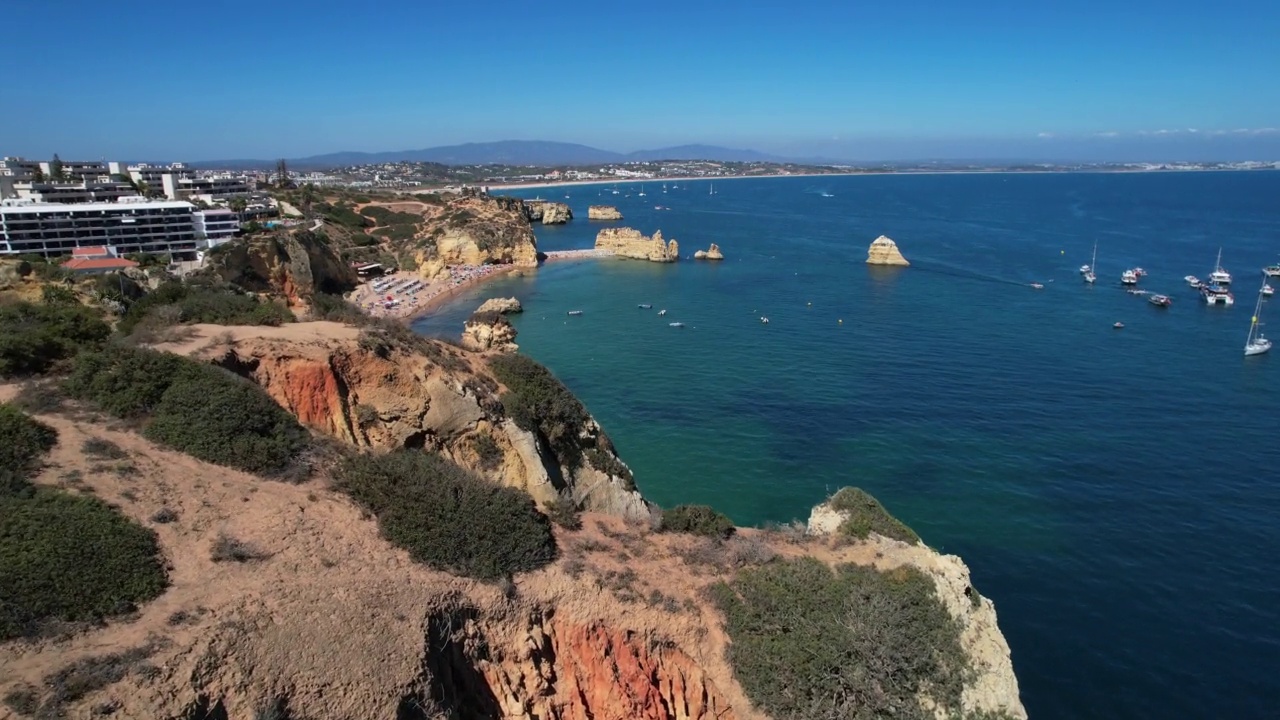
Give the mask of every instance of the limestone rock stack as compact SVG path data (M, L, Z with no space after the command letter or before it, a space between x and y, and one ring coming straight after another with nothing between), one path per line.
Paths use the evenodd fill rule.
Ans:
M712 243L707 251L700 250L695 252L693 257L696 259L715 260L723 260L724 257L718 245L714 243Z
M522 306L518 299L512 297L510 298L492 298L485 301L475 312L478 313L495 313L502 314L521 313L523 310Z
M906 266L911 265L900 252L895 242L887 236L881 235L871 243L868 252L867 264L879 265Z
M588 220L602 220L611 221L622 220L623 216L616 207L607 205L591 205L588 211Z
M564 224L573 218L572 211L566 203L543 201L525 201L526 214L531 221L540 221L543 225L558 224Z
M664 241L660 230L655 232L652 237L645 236L638 230L624 226L623 228L608 228L600 230L596 238L595 249L610 251L617 256L659 262L675 262L679 257L679 248L676 240Z
M493 351L507 353L516 352L519 348L514 342L517 332L500 312L492 311L487 312L477 311L464 322L464 328L461 338L462 345L465 349L477 352Z

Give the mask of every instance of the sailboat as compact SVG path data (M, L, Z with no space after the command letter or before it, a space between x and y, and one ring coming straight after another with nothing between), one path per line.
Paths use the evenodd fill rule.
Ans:
M714 187L714 183L711 183L709 194L710 195L714 195L715 193Z
M662 191L665 195L667 192L667 186L664 182L663 186Z
M1220 247L1214 271L1209 274L1209 284L1228 285L1231 283L1231 275L1221 266L1221 257L1222 251Z
M1266 339L1259 329L1260 325L1259 318L1262 305L1263 296L1260 291L1251 321L1251 325L1244 349L1244 356L1250 356L1264 354L1270 350L1272 344L1270 340Z
M641 189L637 196L641 197L645 197L646 195L645 191L644 190L644 186L643 183Z
M1096 264L1096 258L1097 242L1096 239L1091 264L1082 269L1083 271L1083 278L1086 283L1092 284L1096 282L1096 276L1095 272Z

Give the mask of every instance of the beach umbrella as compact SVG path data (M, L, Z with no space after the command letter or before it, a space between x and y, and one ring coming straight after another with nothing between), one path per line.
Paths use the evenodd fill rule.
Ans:
M390 301L393 300L393 296L389 294L386 296L386 300Z

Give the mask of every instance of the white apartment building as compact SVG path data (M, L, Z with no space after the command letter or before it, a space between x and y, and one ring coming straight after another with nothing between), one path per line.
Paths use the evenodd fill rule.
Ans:
M0 176L0 199L20 199L40 203L64 203L109 202L120 198L137 194L132 186L126 182L106 181L53 182L15 181L14 177Z
M114 202L98 202L79 204L35 203L29 200L0 200L0 255L33 253L48 256L68 254L78 247L104 246L121 255L133 253L172 254L176 259L193 258L197 245L192 204L185 202L148 200L140 197L126 197Z
M233 238L240 228L240 223L235 213L226 209L207 209L193 212L193 222L197 236L203 235L205 240L203 245L212 248L224 243Z

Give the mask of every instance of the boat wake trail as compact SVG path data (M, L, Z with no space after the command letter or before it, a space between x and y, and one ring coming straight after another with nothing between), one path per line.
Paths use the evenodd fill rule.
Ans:
M1020 286L1026 286L1027 283L956 267L912 260L911 268L914 270L947 276L997 284Z

